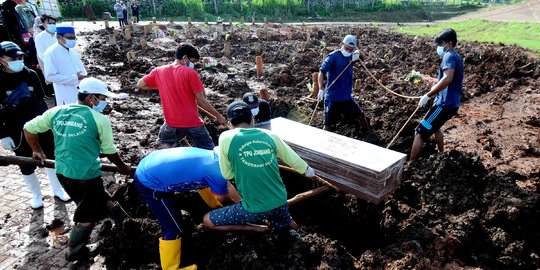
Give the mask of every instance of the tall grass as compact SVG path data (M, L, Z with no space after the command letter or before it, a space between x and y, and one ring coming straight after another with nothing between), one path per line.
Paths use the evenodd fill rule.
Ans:
M439 4L422 0L292 0L164 0L139 0L141 16L147 19L154 16L161 18L168 17L190 17L195 20L202 20L206 18L212 20L219 16L225 19L232 19L237 20L242 17L249 21L254 14L258 22L266 16L269 20L276 21L280 18L284 21L314 19L347 21L374 20L381 17L383 21L406 21L422 15L418 20L423 20L430 16L425 13L424 9L429 9L430 15L446 8L461 9L470 9L469 1L484 1L482 0L448 0ZM82 1L78 0L59 0L63 16L70 18L80 18L84 17ZM114 15L113 7L115 0L87 0L87 4L92 5L95 14L99 17L103 11L107 11ZM403 16L399 14L402 10L405 15L409 12L411 16ZM466 3L464 7L456 3ZM398 14L383 14L391 12ZM379 12L384 13L379 16Z
M413 26L397 28L397 31L413 35L418 35L433 36L445 28L452 28L458 33L458 40L486 42L501 43L509 45L513 44L534 50L540 53L540 24L533 22L501 22L481 20L467 20L469 21L443 23L429 26Z

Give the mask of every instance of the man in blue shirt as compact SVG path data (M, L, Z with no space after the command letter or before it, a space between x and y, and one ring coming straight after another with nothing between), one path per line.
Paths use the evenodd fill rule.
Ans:
M330 53L325 59L320 68L318 79L319 85L324 85L324 78L326 74L327 79L324 91L319 91L318 99L322 100L324 95L325 114L324 125L324 130L332 130L336 124L340 121L341 116L358 122L364 131L369 129L369 124L359 106L354 100L352 96L353 70L353 65L349 62L357 62L359 59L366 60L366 55L358 50L354 50L357 48L357 40L355 36L348 35L343 39L341 49Z
M207 205L213 208L223 207L220 201L234 203L242 199L234 187L221 174L218 161L218 156L215 151L192 147L180 147L159 150L151 153L140 162L134 175L135 185L141 197L145 200L161 226L161 237L159 241L161 265L163 269L179 269L181 252L181 240L182 232L179 225L182 219L180 210L175 207L176 201L174 192L189 192L195 190L199 193ZM196 264L180 269L197 269Z
M443 134L440 130L443 124L454 116L459 109L463 85L463 62L461 57L454 49L457 43L457 33L452 29L445 29L436 36L434 40L437 45L437 53L442 59L439 69L438 82L432 86L429 92L421 97L419 104L420 107L425 106L428 102L430 98L434 97L433 105L416 129L416 133L411 151L410 158L412 160L416 159L422 149L424 142L433 134L435 134L435 138L439 152L443 152L444 146Z

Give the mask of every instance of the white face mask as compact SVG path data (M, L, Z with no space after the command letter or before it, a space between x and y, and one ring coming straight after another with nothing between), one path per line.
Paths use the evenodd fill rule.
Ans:
M189 62L188 67L192 69L194 69L195 65L193 64L195 63Z
M46 28L48 32L53 33L57 32L56 31L56 25L54 24L48 24Z
M445 53L444 46L437 46L437 54L441 57L443 57Z
M342 49L341 48L341 52L344 57L349 57L353 54L352 53L347 51L348 50Z
M14 60L16 61L8 62L8 68L12 71L16 73L22 71L25 65L23 60Z
M259 108L257 107L258 108L251 109L251 112L254 117L257 116L258 112L259 114Z

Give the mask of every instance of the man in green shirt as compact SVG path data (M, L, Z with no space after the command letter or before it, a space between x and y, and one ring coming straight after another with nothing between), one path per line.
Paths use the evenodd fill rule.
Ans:
M235 179L237 190L243 198L239 203L211 211L205 215L203 221L204 225L211 229L229 231L233 230L248 231L265 231L270 228L265 225L257 225L252 223L260 223L264 220L268 220L271 226L281 231L286 231L297 226L289 214L287 203L287 192L279 173L278 158L299 172L309 177L315 176L314 170L307 165L283 140L269 130L254 128L254 120L249 106L243 102L234 102L226 108L229 119L234 129L222 133L219 138L219 164L222 175L227 179Z
M112 95L104 82L94 78L86 78L81 81L79 86L78 103L54 107L28 122L24 126L25 137L32 150L32 156L43 162L46 158L37 138L37 134L49 130L53 131L55 147L56 171L59 180L66 191L77 205L73 219L75 223L70 234L69 249L66 255L66 260L71 261L86 259L89 255L89 250L86 246L95 223L119 211L121 206L112 202L104 188L101 174L99 157L101 153L119 168L120 173L128 175L132 172L129 167L121 160L113 143L112 127L107 117L100 112L107 106L105 99Z

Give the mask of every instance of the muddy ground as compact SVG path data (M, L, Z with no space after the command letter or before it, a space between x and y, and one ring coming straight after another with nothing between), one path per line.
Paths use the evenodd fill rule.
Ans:
M465 61L464 104L458 115L445 126L447 150L444 154L436 153L434 143L429 142L421 158L405 165L401 187L378 206L344 193L329 193L291 207L293 218L302 226L297 235L289 235L212 232L200 226L202 216L208 210L196 194L178 194L179 205L185 215L182 264L197 263L201 269L454 269L464 267L487 269L536 269L540 267L539 195L540 169L540 65L534 54L520 48L494 44L460 43L457 48ZM112 84L113 90L131 94L129 101L112 101L110 115L120 153L125 160L134 165L157 147L157 132L163 121L159 96L156 91L138 91L135 86L138 79L155 67L173 61L175 48L182 42L192 43L200 49L202 55L214 57L215 65L208 69L197 66L211 103L224 115L227 104L249 91L269 90L273 117L282 116L307 123L316 103L306 98L311 74L317 71L324 54L337 48L341 38L348 33L357 35L363 51L368 54L367 67L379 78L385 73L387 87L400 93L417 96L427 91L430 85L426 82L406 81L405 77L413 70L435 77L440 60L430 39L397 34L383 28L366 26L352 27L293 27L277 25L259 26L257 31L250 26L202 26L190 28L176 24L167 26L166 38L155 39L136 27L129 42L121 31L102 30L80 34L86 45L82 55L89 73ZM115 226L107 222L101 227L102 251L108 269L151 269L159 267L158 241L159 226L126 177L110 177L109 189L133 217ZM359 87L354 89L354 95L372 121L373 133L363 134L352 124L340 125L336 133L384 146L389 142L414 110L417 102L386 94L358 64L355 68L354 79L360 80ZM405 128L391 149L408 153L413 139L414 128L427 109L422 109ZM283 177L291 196L319 185L284 171ZM214 141L226 129L201 112ZM257 78L254 63L256 54L264 57L264 77ZM312 125L322 127L322 111L320 106ZM231 43L231 55L226 57L222 51L225 42ZM110 45L108 36L116 32L117 45ZM137 58L131 62L126 59L127 51L133 51ZM141 49L140 37L148 41L149 49Z

